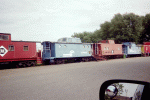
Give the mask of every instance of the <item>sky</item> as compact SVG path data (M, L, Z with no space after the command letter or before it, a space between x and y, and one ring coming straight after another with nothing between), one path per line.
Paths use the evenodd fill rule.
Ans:
M121 96L133 97L138 85L139 84L126 83L120 83L123 84L124 88L123 89L123 94L122 92Z
M150 13L150 1L148 0L0 0L0 33L11 33L12 40L34 41L56 41L60 38L65 37L70 37L75 33L83 32L85 31L89 32L93 32L96 30L100 29L100 24L104 23L106 21L110 21L113 17L114 15L118 13L122 14L129 13L133 13L141 16L145 16L146 14Z

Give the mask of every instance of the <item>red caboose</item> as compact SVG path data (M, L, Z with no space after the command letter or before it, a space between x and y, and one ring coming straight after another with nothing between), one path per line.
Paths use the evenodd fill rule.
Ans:
M143 47L144 45L144 53L148 55L149 55L150 51L150 42L144 42L143 45L144 43Z
M19 67L20 66L31 66L36 64L37 58L36 46L36 42L28 41L11 41L11 34L5 33L0 33L0 63L12 62Z
M93 54L94 58L99 59L103 59L111 57L115 58L113 57L123 56L122 49L122 44L115 44L114 40L101 40L103 41L99 41L99 43L94 43L93 46Z

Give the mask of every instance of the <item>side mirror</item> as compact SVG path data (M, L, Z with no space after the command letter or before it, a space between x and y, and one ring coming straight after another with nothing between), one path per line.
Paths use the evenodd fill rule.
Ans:
M113 98L117 95L118 91L117 87L114 85L110 85L110 87L109 85L105 91L105 96L108 96L109 98Z
M102 100L150 100L150 83L146 82L139 81L127 80L109 80L105 82L101 85L99 93L99 99Z

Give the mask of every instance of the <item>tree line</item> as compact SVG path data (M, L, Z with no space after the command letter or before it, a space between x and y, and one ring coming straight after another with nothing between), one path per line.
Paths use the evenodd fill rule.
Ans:
M111 39L115 40L116 43L129 42L141 43L145 42L150 41L150 14L147 14L144 16L135 15L134 13L127 13L122 15L118 13L119 14L115 14L115 15L111 20L110 22L106 21L102 24L100 25L100 29L93 32L87 32L87 31L79 33L75 33L71 36L80 38L83 43L95 43L101 40L106 40Z

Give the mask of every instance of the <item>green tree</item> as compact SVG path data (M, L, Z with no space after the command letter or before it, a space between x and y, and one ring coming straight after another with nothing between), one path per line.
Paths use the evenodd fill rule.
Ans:
M118 94L116 95L120 96L124 91L123 90L124 87L123 84L118 83L114 83L114 84L118 90Z
M102 35L102 39L106 40L107 39L114 39L116 43L120 43L128 41L129 42L134 42L138 43L139 41L140 36L142 31L143 31L142 28L142 21L140 17L141 16L136 15L132 13L128 14L120 15L122 14L116 14L111 21L112 22L105 22L105 23L100 25L101 27Z
M111 31L110 31L112 26L111 22L107 22L107 20L105 23L100 25L101 29L101 37L104 41L105 40L111 37L112 36Z
M150 14L146 14L146 16L142 16L141 19L143 21L142 26L143 24L143 31L141 35L140 40L141 43L145 42L150 41Z
M85 32L87 31L80 33L75 33L71 36L80 38L83 43L90 42L95 43L101 40L106 40L111 39L115 40L116 43L129 42L144 43L142 42L150 41L150 14L146 14L146 16L142 16L136 15L133 13L127 13L122 15L118 13L119 14L115 14L113 18L112 18L110 22L107 21L100 25L100 29L93 32Z
M97 43L97 42L102 40L101 36L102 38L102 34L101 30L98 30L94 31L91 37L93 37L91 39L92 43Z
M93 43L97 41L97 34L96 33L88 32L84 31L86 32L80 33L74 33L74 35L72 35L72 37L76 37L80 38L83 43ZM96 30L95 32L97 32ZM99 40L100 40L100 39L99 38Z
M80 38L82 42L84 41L84 37L88 36L90 33L91 32L86 32L86 31L82 33L75 33L70 37L75 37Z

